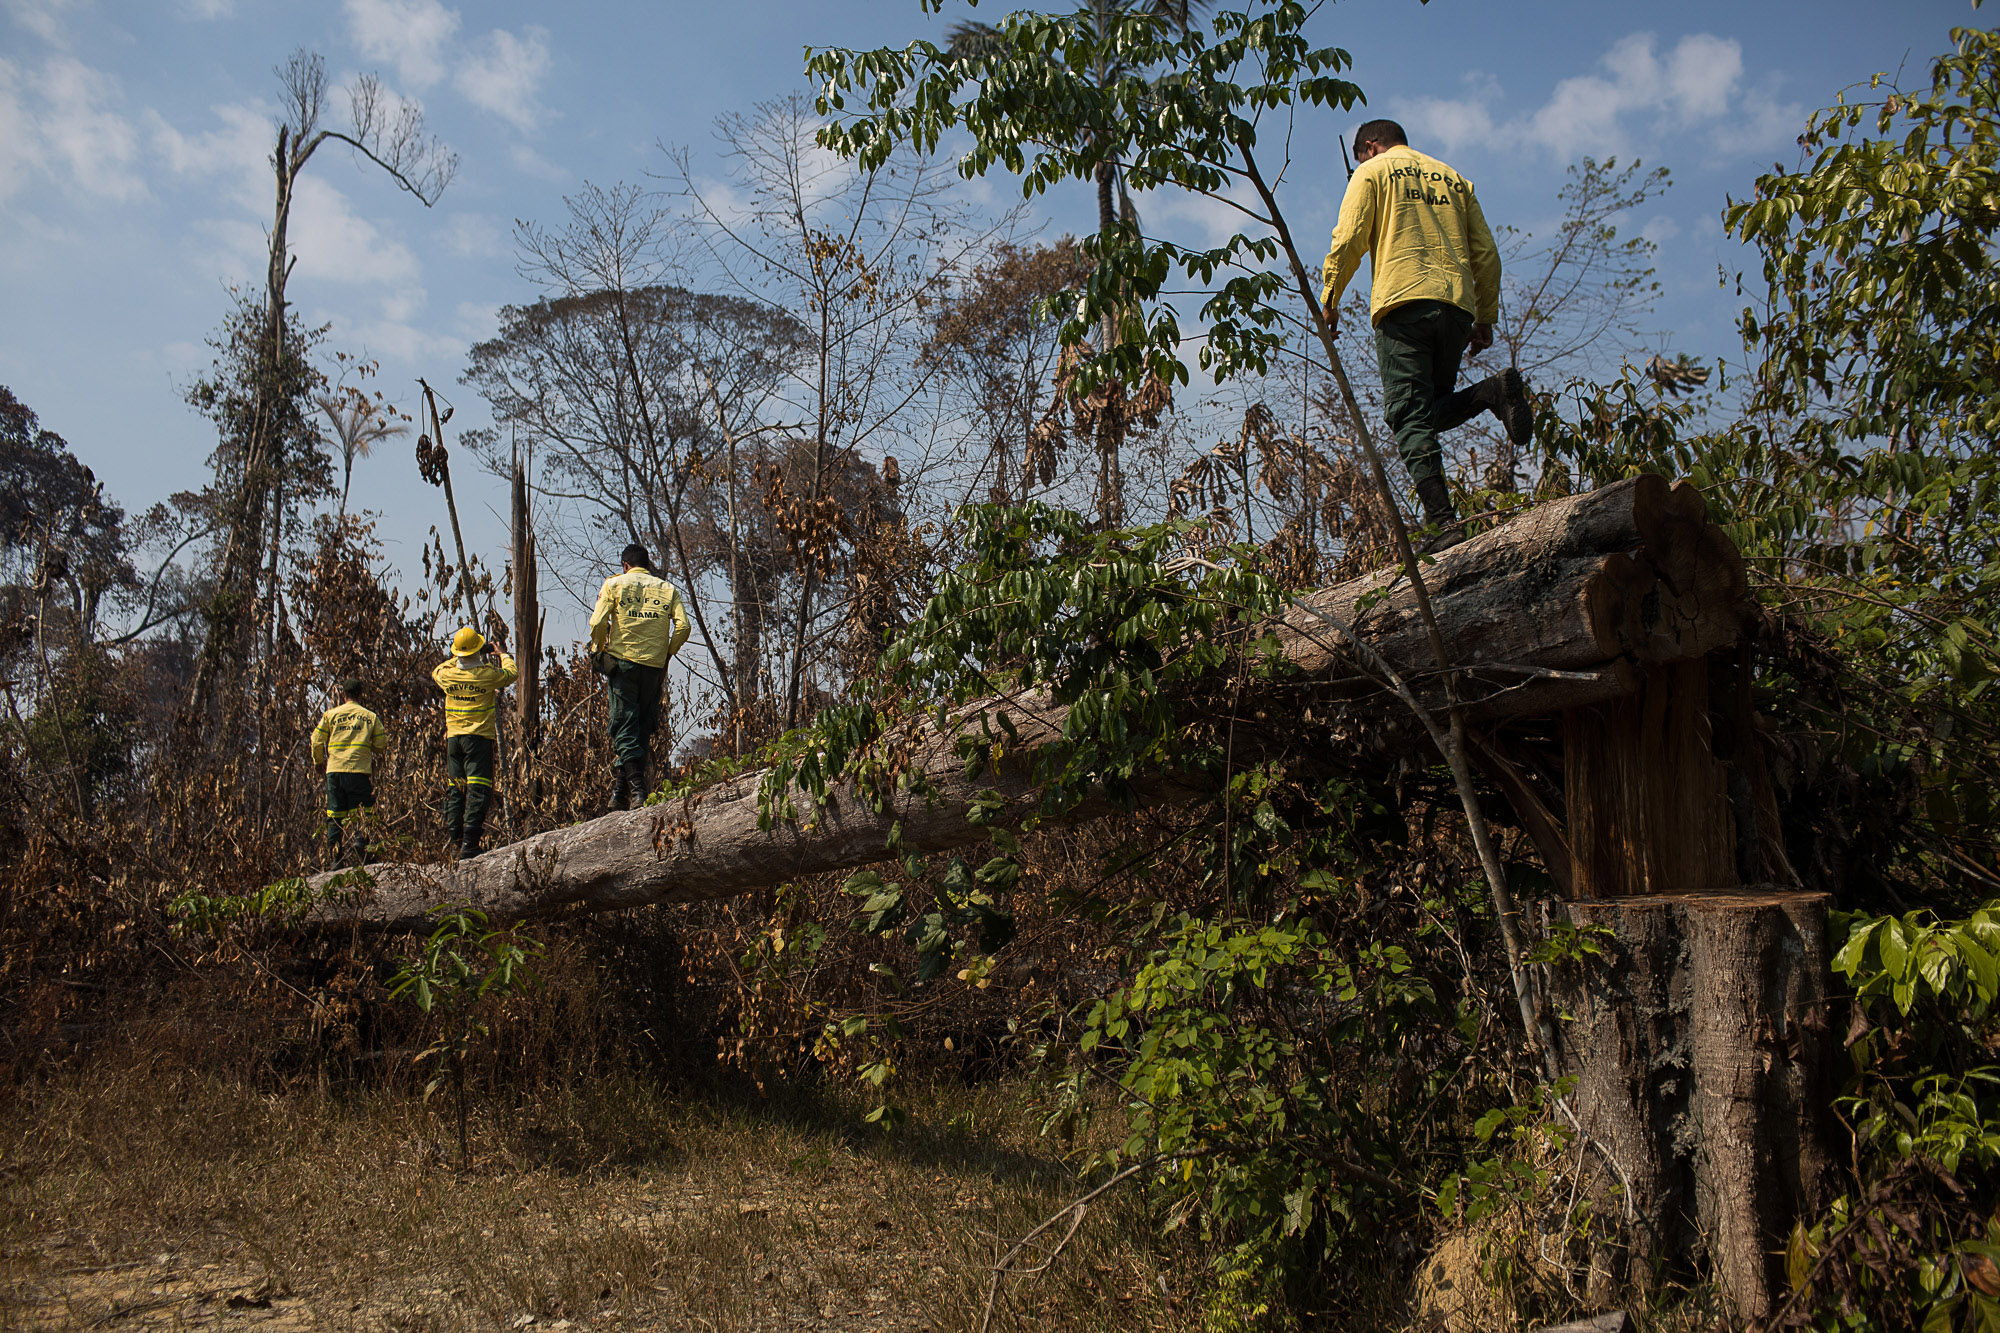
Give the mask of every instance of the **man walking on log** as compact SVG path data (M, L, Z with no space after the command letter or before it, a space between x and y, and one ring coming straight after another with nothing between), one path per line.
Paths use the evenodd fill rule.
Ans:
M1420 549L1432 553L1457 544L1464 537L1442 471L1438 434L1492 410L1517 448L1528 441L1533 420L1520 374L1513 367L1454 393L1462 355L1490 348L1499 308L1501 266L1496 245L1469 182L1445 163L1410 149L1403 129L1393 121L1374 119L1355 131L1356 161L1323 268L1322 305L1330 330L1337 331L1338 303L1365 253L1372 257L1371 315L1384 396L1384 413L1424 508L1427 529Z
M447 834L455 850L456 860L477 856L493 791L498 692L517 679L516 663L507 653L487 653L487 640L475 629L467 625L457 631L451 643L452 657L434 669L433 679L445 697L446 768L447 788L444 813Z
M337 688L338 702L324 714L310 736L313 765L325 768L325 836L328 844L332 868L341 868L348 824L356 825L352 865L366 865L369 849L369 827L376 804L371 775L376 760L386 748L386 731L376 715L362 704L365 688L361 680L352 677L342 680Z
M666 663L688 638L689 620L680 594L671 584L650 572L651 559L644 547L634 542L621 551L621 573L604 581L590 622L593 662L608 681L609 725L616 769L610 808L625 811L633 799L643 799L648 790L647 769L651 739L658 725Z

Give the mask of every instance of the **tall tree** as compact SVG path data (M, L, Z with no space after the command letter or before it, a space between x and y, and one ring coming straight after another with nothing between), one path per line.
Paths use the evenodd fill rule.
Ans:
M126 535L124 510L105 496L102 483L76 458L61 435L41 427L37 415L4 386L0 386L0 581L21 589L45 582L62 591L66 612L82 644L92 641L104 597L114 589L136 583Z
M1002 59L1064 61L1073 50L1090 53L1080 73L1101 96L1117 89L1143 96L1149 71L1138 45L1107 39L1129 17L1160 20L1187 34L1195 16L1211 8L1214 0L1084 0L1072 14L1078 30L1091 38L1076 44L1031 52L1010 44L1004 29L979 21L961 21L946 30L950 55L967 60ZM1120 155L1122 140L1112 115L1076 120L1069 127L1095 186L1099 235L1108 235L1119 226L1137 229L1140 220L1131 196L1128 164ZM1104 523L1115 527L1124 521L1124 482L1119 448L1121 433L1108 431L1101 443L1098 503ZM1116 312L1106 311L1098 323L1099 345L1108 347L1118 335ZM1115 105L1107 97L1101 105Z
M1445 758L1494 904L1525 1035L1546 1052L1551 1045L1537 990L1525 966L1524 918L1506 879L1474 779L1457 673L1432 607L1429 582L1409 540L1374 435L1363 415L1295 234L1277 196L1287 149L1272 153L1264 137L1273 124L1288 132L1298 107L1351 108L1362 100L1360 87L1338 76L1353 63L1346 50L1314 47L1302 31L1312 11L1295 0L1268 0L1216 16L1208 32L1133 13L1096 26L1069 15L1018 13L1007 18L994 47L969 59L920 40L900 49L810 52L807 67L821 86L822 144L868 167L908 144L931 148L949 131L969 136L959 171L976 177L997 164L1017 173L1030 196L1064 180L1088 178L1104 160L1123 161L1136 184L1183 189L1239 211L1246 228L1216 245L1197 249L1142 237L1135 227L1097 234L1084 243L1096 265L1062 333L1075 348L1106 318L1115 318L1119 331L1079 360L1082 388L1098 383L1189 382L1179 315L1161 296L1173 276L1215 290L1200 310L1199 366L1219 381L1262 374L1301 324L1315 336L1356 433L1437 671L1447 685L1443 715L1421 704L1401 677L1376 667L1381 684L1403 700ZM1108 90L1088 74L1104 45L1141 73ZM1336 625L1344 643L1365 651L1352 626ZM1077 125L1099 127L1090 143L1075 142Z
M1052 476L1033 474L1027 454L1030 438L1047 405L1060 358L1060 314L1051 308L1055 298L1082 285L1090 266L1073 240L1066 237L1049 247L1001 243L939 307L923 353L944 367L948 381L967 395L969 411L987 441L988 458L971 487L990 474L989 499L1002 504L1024 500L1037 482L1046 485Z
M324 60L318 53L300 49L276 70L283 96L284 115L276 129L273 155L275 199L263 293L248 353L250 409L243 423L235 473L220 504L221 544L216 557L207 636L191 690L192 712L201 717L213 706L218 672L244 660L260 563L266 565L267 594L275 595L275 560L265 561L285 512L284 447L289 422L304 416L300 375L289 363L304 360L285 294L294 259L289 244L289 228L298 179L317 151L330 142L347 146L429 207L456 173L457 157L424 130L422 109L387 92L374 75L360 77L349 91L349 121L342 130L322 125L328 91Z
M792 374L780 384L776 410L811 447L812 468L795 482L787 476L784 492L803 514L817 512L853 460L888 453L907 410L930 388L937 368L920 356L931 313L948 291L950 276L985 246L989 235L945 195L951 179L937 165L911 153L888 154L861 170L827 154L813 141L821 123L803 97L762 104L749 115L724 116L717 125L735 194L727 207L682 151L673 160L709 265L720 275L717 285L797 317L807 334ZM784 674L783 720L788 727L801 721L823 622L843 617L826 581L828 551L816 551L804 565L784 642L791 656ZM811 544L838 540L835 530L821 526L805 535Z
M36 716L22 739L45 757L54 795L82 817L92 813L100 785L124 766L127 749L116 733L104 655L96 637L100 609L107 595L136 586L122 508L106 498L102 485L55 432L42 428L35 413L0 385L0 671L33 684L24 691ZM12 680L8 681L8 701L13 706Z
M691 594L716 566L718 551L707 539L720 491L741 479L725 476L718 460L728 451L716 423L714 402L752 433L781 381L790 372L805 333L788 311L740 296L700 294L664 281L670 270L662 252L671 220L634 187L590 188L566 201L570 217L563 228L524 226L519 237L524 269L552 293L530 305L504 307L500 336L473 347L463 378L491 403L497 428L466 437L496 474L511 475L514 449L501 430L531 446L539 465L534 484L543 495L582 520L584 535L568 554L601 569L606 551L636 540L650 547ZM740 653L727 657L705 597L693 595L689 606L721 691L733 711L746 688ZM545 541L562 541L552 523L542 530ZM747 590L732 586L731 597L740 601Z

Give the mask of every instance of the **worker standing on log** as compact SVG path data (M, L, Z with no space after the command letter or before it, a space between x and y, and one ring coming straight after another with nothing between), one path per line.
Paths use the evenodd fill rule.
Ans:
M611 809L623 810L648 791L647 767L651 740L659 721L666 663L689 637L689 621L681 595L671 584L650 572L651 559L644 547L634 542L621 551L621 574L604 580L590 622L593 665L608 679L609 725L615 769Z
M451 643L452 656L433 670L433 679L445 697L446 768L447 788L444 813L446 830L458 860L477 855L493 791L498 693L518 677L514 659L504 652L488 653L486 638L468 625L458 630Z
M1515 446L1526 444L1533 424L1521 375L1513 367L1454 393L1462 356L1490 348L1499 311L1501 264L1495 242L1470 184L1447 164L1409 148L1404 130L1394 121L1374 119L1355 131L1356 160L1323 268L1322 306L1330 331L1337 332L1338 303L1365 253L1372 257L1371 313L1384 397L1384 414L1425 511L1428 530L1421 549L1437 552L1464 539L1442 470L1438 434L1492 410Z
M338 703L324 713L311 735L311 753L314 766L325 768L325 833L333 868L340 868L349 824L357 825L353 865L366 864L369 847L369 826L375 807L372 773L375 761L386 748L386 731L376 714L362 704L365 688L361 679L349 677L337 686Z

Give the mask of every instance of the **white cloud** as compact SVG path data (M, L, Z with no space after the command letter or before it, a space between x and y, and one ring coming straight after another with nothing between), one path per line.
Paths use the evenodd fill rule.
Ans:
M436 0L345 0L344 6L353 42L367 59L395 63L402 83L421 89L437 84L446 74L446 47L461 25L460 14Z
M546 180L559 182L570 180L570 172L543 155L527 144L517 142L509 147L509 157L517 169L526 174Z
M469 55L460 63L453 84L469 102L509 122L524 133L533 131L544 113L537 101L538 90L551 65L548 30L529 24L518 37L506 29L495 29L478 41Z
M212 21L233 16L235 9L235 0L180 0L180 10L185 18L198 21Z
M25 182L28 173L38 165L30 132L31 115L23 99L21 71L12 63L0 57L0 201L4 201Z
M66 12L77 7L79 0L4 0L5 8L16 23L52 45L66 49L68 44L64 18Z
M0 200L22 187L31 174L42 174L81 196L121 201L143 197L147 191L137 169L139 138L131 123L113 107L119 95L117 80L66 55L55 55L32 71L0 58Z
M309 169L297 179L289 235L297 261L296 275L306 279L344 283L408 284L414 280L420 267L409 247L385 237L372 222L354 213L346 195Z
M497 220L489 215L477 213L456 213L445 216L442 229L444 244L449 253L461 258L474 259L500 258L509 254L508 233Z
M271 188L272 120L266 107L239 103L214 107L218 127L198 134L185 134L158 116L153 117L152 139L161 161L174 173L197 180L221 180L237 215L212 221L200 229L220 241L228 257L227 270L238 276L261 271L267 247ZM355 213L347 197L328 178L324 169L343 160L322 151L297 179L289 228L299 278L335 283L411 285L419 272L418 261L406 245L385 236L373 223Z
M1175 189L1137 192L1134 203L1148 231L1164 231L1168 222L1189 224L1199 231L1199 239L1190 238L1191 243L1216 246L1238 233L1254 236L1263 234L1269 230L1226 200ZM1227 192L1230 199L1246 208L1261 211L1253 188L1238 181Z
M107 105L118 93L115 80L67 56L48 60L38 82L49 109L43 129L53 157L68 168L72 183L84 192L124 200L145 194L145 187L134 169L139 139L130 122Z
M1770 85L1745 88L1743 51L1739 41L1706 33L1689 34L1664 51L1653 33L1640 32L1618 39L1600 59L1596 71L1560 80L1542 107L1513 117L1501 114L1502 90L1488 75L1469 76L1467 95L1456 99L1418 98L1397 102L1394 111L1414 136L1448 154L1474 147L1523 146L1543 149L1559 160L1615 154L1629 156L1643 147L1656 148L1663 135L1698 133L1713 151L1735 157L1789 137L1804 115L1799 105L1777 101Z
M1663 245L1680 235L1682 231L1681 225L1674 219L1665 215L1659 215L1647 221L1640 230L1640 235L1655 245Z
M1741 43L1703 33L1685 37L1676 45L1663 72L1661 93L1667 103L1677 111L1684 122L1693 122L1723 115L1744 71Z
M180 376L196 373L205 367L208 357L208 349L196 343L182 340L167 343L154 350L153 358L171 373Z
M1714 122L1726 116L1743 70L1741 43L1707 34L1686 36L1663 58L1651 33L1635 33L1620 39L1600 61L1607 73L1576 76L1559 82L1548 103L1527 119L1527 137L1551 149L1560 158L1620 151L1628 145L1633 133L1623 120L1628 115L1650 117L1654 126L1682 127Z
M456 308L456 326L461 336L469 343L491 337L498 328L500 307L497 303L485 302L461 301Z
M343 343L387 364L414 367L461 364L469 344L465 339L425 329L407 319L395 317L394 310L414 310L421 305L424 295L420 288L413 293L397 295L386 300L381 318L346 321L338 335Z
M1782 150L1795 144L1809 114L1806 106L1797 102L1781 102L1776 98L1774 79L1770 84L1749 90L1741 100L1736 114L1731 120L1716 127L1713 136L1717 149L1732 156L1754 156Z
M1456 99L1428 97L1401 99L1391 109L1415 142L1433 144L1446 155L1454 154L1465 148L1485 144L1494 137L1495 129L1492 107L1503 98L1500 84L1492 75L1473 70L1464 76L1465 96Z
M179 175L233 175L257 192L270 168L268 159L274 147L274 121L270 110L256 103L219 104L211 109L221 123L219 127L196 135L186 135L155 112L147 113L154 149L168 169Z

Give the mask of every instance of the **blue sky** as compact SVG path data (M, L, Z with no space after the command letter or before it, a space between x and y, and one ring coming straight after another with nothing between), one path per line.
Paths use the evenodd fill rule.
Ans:
M253 281L269 217L273 66L299 45L322 51L337 82L373 70L397 93L422 100L431 126L461 155L461 172L436 209L426 210L341 152L324 153L310 165L295 213L293 299L310 321L331 323L329 346L380 359L382 388L413 410L416 375L446 387L462 405L453 430L485 420L482 404L456 382L469 344L494 332L497 307L535 294L514 269L512 221L559 221L562 196L586 182L642 181L667 169L661 143L708 148L713 117L801 88L803 45L881 45L935 32L966 9L927 18L915 0L499 3L448 0L0 0L0 379L62 435L131 512L202 481L212 436L180 395L208 360L203 341L228 309L227 284ZM1726 193L1744 194L1758 169L1797 158L1794 139L1806 113L1872 72L1904 65L1914 81L1956 25L1980 20L1967 0L1687 0L1674 6L1481 0L1346 0L1315 15L1316 36L1349 49L1372 112L1403 118L1416 145L1450 160L1476 182L1490 219L1530 228L1552 221L1565 168L1582 153L1636 155L1673 169L1675 189L1628 223L1659 242L1664 343L1707 360L1733 353L1736 298L1718 289L1717 270L1745 264L1717 225ZM379 510L391 560L409 569L439 506L401 441L357 468L354 505ZM1337 209L1342 176L1331 136L1363 116L1302 120L1284 204L1300 231L1322 239ZM502 550L501 487L465 466L458 484L470 542ZM1221 219L1212 205L1162 199L1145 204L1148 224L1180 240L1204 240ZM1094 204L1076 185L1038 204L1052 233L1088 227Z

